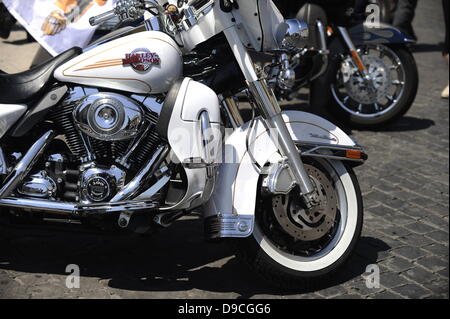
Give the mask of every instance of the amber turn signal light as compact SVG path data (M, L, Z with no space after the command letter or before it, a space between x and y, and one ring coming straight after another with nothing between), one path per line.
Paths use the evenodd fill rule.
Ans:
M355 150L347 150L346 153L346 158L353 159L362 159L363 157L363 153L361 151Z

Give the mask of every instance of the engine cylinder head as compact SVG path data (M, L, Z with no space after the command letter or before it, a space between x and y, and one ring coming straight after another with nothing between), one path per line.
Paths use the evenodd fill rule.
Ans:
M54 110L50 118L58 127L60 131L64 133L66 142L72 154L80 158L83 158L87 156L86 150L82 140L80 134L75 125L73 119L72 113L75 106L77 102L70 99L68 99L59 107Z

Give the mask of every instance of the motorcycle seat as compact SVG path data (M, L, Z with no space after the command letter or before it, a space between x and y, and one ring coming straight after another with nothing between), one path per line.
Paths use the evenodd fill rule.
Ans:
M29 102L39 97L55 80L53 76L55 70L61 65L67 61L81 54L82 50L78 47L74 47L47 61L29 70L20 73L10 74L0 73L0 104L16 104Z

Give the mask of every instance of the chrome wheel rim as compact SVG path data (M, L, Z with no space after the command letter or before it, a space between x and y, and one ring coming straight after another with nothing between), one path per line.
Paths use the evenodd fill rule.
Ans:
M351 57L346 57L337 73L337 79L331 86L332 94L338 105L348 113L356 117L367 118L376 118L382 116L396 108L404 94L406 77L405 69L399 57L389 47L382 45L366 45L358 48L358 51L371 76L371 81L375 89L375 96L369 96L369 93L365 97L363 79L357 73L357 69L351 62ZM358 85L363 89L358 92ZM368 88L366 86L365 91L369 92Z

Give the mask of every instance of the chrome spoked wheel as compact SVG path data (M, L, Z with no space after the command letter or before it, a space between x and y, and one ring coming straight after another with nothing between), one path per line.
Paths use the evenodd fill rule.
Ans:
M346 57L342 62L341 66L338 71L336 80L331 87L333 97L339 106L346 112L355 117L366 118L375 118L380 117L390 112L398 106L403 96L405 90L406 74L404 66L400 58L393 50L386 46L382 45L367 45L359 47L358 51L363 61L369 72L370 78L365 80L354 64L350 56Z

